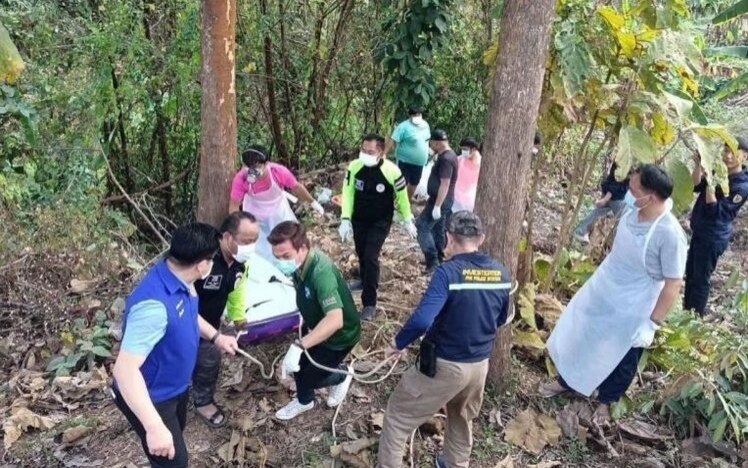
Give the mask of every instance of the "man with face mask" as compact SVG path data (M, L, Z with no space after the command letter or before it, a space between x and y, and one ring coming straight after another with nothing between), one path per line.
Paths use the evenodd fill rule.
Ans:
M275 417L280 420L290 420L314 407L314 389L329 387L327 402L328 407L336 407L343 401L351 384L352 376L339 373L333 373L319 368L310 363L304 351L308 351L314 361L326 367L346 369L340 365L359 340L361 331L360 317L349 289L341 273L329 257L315 249L311 249L304 226L297 222L288 221L275 226L269 237L279 270L292 278L296 292L297 307L303 319L303 328L306 332L301 340L296 339L287 352L281 364L283 376L293 372L298 396L276 413Z
M412 432L442 408L446 408L446 427L443 453L436 456L436 466L440 468L468 466L472 444L472 420L478 415L482 402L489 358L496 340L497 329L508 321L509 296L511 281L507 268L489 256L479 251L485 237L482 223L478 216L468 211L460 211L451 216L447 230L446 261L436 269L417 308L394 339L386 352L387 356L400 356L408 346L423 336L418 367L412 367L404 375L389 399L379 444L378 464L379 468L401 468L404 444Z
M242 211L238 211L229 215L223 222L220 228L219 251L213 256L213 266L207 279L196 281L195 286L199 299L199 315L216 329L220 329L221 318L227 305L227 300L244 273L245 264L255 250L259 234L259 225L251 214ZM222 427L227 421L225 414L214 402L214 393L220 370L221 353L219 349L207 339L201 339L192 384L192 396L197 415L210 427ZM229 319L240 323L245 320L243 314L232 316L236 309L229 309Z
M685 235L677 219L670 212L673 181L663 169L651 163L632 170L626 201L629 207L619 222L611 251L592 276L573 297L562 314L548 341L549 354L559 373L559 380L541 385L541 394L547 398L571 389L589 398L596 389L598 405L594 418L600 423L607 422L610 416L609 407L623 396L636 374L638 363L644 349L652 344L654 337L679 294L684 273L687 247Z
M416 221L418 242L425 258L426 272L431 273L439 264L444 256L443 250L446 244L445 231L445 226L450 216L454 199L455 187L458 176L458 168L457 157L450 147L447 135L444 130L437 129L432 134L429 143L432 150L438 155L431 172L427 189L429 197L426 205Z
M241 209L246 212L252 213L260 225L260 238L257 245L257 253L269 261L273 260L271 249L266 239L273 227L283 221L297 219L291 208L286 190L290 191L293 195L305 202L309 203L311 208L319 215L324 215L324 209L310 194L287 167L270 161L270 152L262 146L255 145L250 147L241 155L244 166L235 176L232 182L230 199L229 214Z
M341 223L339 233L344 243L353 238L358 259L361 280L363 289L361 298L363 306L361 314L364 320L373 320L376 311L377 293L380 272L379 257L383 245L391 227L395 203L404 222L405 229L412 238L416 237L417 232L411 212L409 199L406 189L406 182L397 166L384 158L384 138L378 135L371 134L364 137L358 159L351 162L348 169L342 193Z
M219 249L218 232L211 226L200 222L178 227L173 234L167 256L150 270L127 299L122 323L123 335L121 347L113 368L114 383L112 389L116 404L141 440L143 448L153 467L188 467L188 454L182 432L185 428L189 386L197 358L200 338L207 339L222 351L233 355L238 348L236 338L222 334L198 314L198 297L193 283L210 275L214 254Z
M743 165L748 155L748 139L738 136L737 141L738 150L735 154L727 145L724 149L723 161L727 168L729 189L728 194L724 193L721 187L709 186L702 170L699 156L695 155L695 165L692 175L695 187L694 191L699 194L691 214L690 222L692 235L687 261L684 300L684 309L697 311L703 318L707 312L707 305L710 288L710 278L722 253L726 250L732 234L734 220L748 197L748 173Z
M480 146L474 138L467 138L460 141L461 153L458 159L458 175L455 187L454 200L452 211L473 211L475 203L482 156L479 149Z
M411 198L421 178L422 172L429 159L429 151L428 142L431 133L429 125L423 118L421 107L411 106L408 111L408 119L398 124L394 130L385 148L385 154L389 154L395 148L395 159L408 185L407 189L409 198Z

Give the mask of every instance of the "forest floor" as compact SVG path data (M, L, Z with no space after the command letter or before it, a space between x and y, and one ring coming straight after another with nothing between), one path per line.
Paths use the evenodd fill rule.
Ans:
M122 415L113 404L107 387L112 358L95 371L55 379L44 371L48 361L74 336L70 322L77 318L90 325L99 310L105 312L111 333L115 333L125 298L145 263L123 255L108 268L93 270L85 252L48 255L28 250L0 269L0 419L4 420L5 446L9 447L9 438L21 437L8 449L1 449L0 467L138 467L146 465L143 451ZM481 412L474 425L475 439L471 466L494 468L536 466L641 467L732 466L729 456L720 458L718 451L696 447L695 438L679 442L660 416L630 415L602 431L588 424L591 403L560 397L546 401L537 396L537 385L547 377L544 361L520 350L513 351L513 375L501 394L487 388ZM272 414L292 396L280 379L262 379L257 367L242 357L224 357L216 400L227 410L231 423L220 429L209 429L191 410L185 435L193 466L224 466L315 467L330 466L334 410L326 408L320 395L315 408L290 422L277 422ZM416 305L427 283L418 247L395 226L382 254L383 269L378 318L373 324L365 324L362 349L383 347ZM396 375L376 385L354 383L336 421L337 443L347 466L371 467L387 399L399 379ZM748 216L741 217L734 242L719 263L712 304L731 301L736 292L726 287L726 280L748 257ZM543 187L540 192L550 194L537 208L534 246L548 253L557 240L560 216L551 187ZM312 228L313 243L332 257L348 276L354 270L355 258L352 247L338 243L334 220L325 225L317 224ZM413 446L414 467L433 466L433 455L443 436L443 420L436 418L418 431ZM286 343L264 344L247 350L268 364L285 349ZM629 392L635 394L644 388L664 390L670 383L666 376L637 380ZM510 430L524 441L525 450L504 440ZM365 358L357 364L362 370L372 366ZM14 422L30 427L21 435Z

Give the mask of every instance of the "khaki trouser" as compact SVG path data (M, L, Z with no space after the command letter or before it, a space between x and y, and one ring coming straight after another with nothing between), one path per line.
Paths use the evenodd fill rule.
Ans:
M401 468L404 446L413 431L428 420L442 408L446 406L447 419L444 443L444 455L450 467L468 467L472 444L472 420L478 415L482 403L484 387L488 369L488 359L475 363L459 363L437 359L437 373L433 379L420 373L416 367L410 368L405 374L389 399L379 444L378 463L379 468Z

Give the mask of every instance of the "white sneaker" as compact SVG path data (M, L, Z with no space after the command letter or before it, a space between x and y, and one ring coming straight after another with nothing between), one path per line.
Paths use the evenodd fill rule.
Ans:
M350 387L352 380L352 375L348 374L343 382L337 385L330 387L328 395L326 402L329 408L333 408L339 406L342 402L346 396ZM350 373L352 370L350 366L347 369Z
M295 398L285 406L276 412L275 417L280 420L290 420L303 413L310 410L314 407L314 402L304 405L299 403L298 399Z
M589 234L580 235L576 233L574 233L574 238L581 242L585 244L589 244L590 242Z

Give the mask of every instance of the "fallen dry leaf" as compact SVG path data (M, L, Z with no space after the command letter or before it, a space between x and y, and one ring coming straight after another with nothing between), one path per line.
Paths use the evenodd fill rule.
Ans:
M537 464L530 464L529 463L528 468L551 468L562 465L562 463L558 461L543 461Z
M379 429L383 428L384 414L384 412L378 412L374 413L371 413L371 420L372 426Z
M73 294L81 294L90 290L95 287L99 280L95 279L91 280L72 279L70 283L70 292Z
M494 468L515 468L514 462L512 458L511 454L509 454L502 460L495 465Z
M66 429L62 434L62 442L65 444L72 444L80 441L87 436L93 431L94 428L83 425L80 425Z
M267 413L273 412L273 407L270 403L267 398L262 398L258 403L259 408L262 412Z
M670 433L664 432L666 431L662 428L642 421L635 420L631 421L625 421L618 423L618 426L621 431L625 433L645 440L656 441L662 441L672 439L673 437Z
M535 313L544 319L544 329L548 330L552 330L564 309L564 305L554 296L551 294L538 294L535 298Z
M16 407L11 410L11 416L5 420L3 424L4 438L4 444L6 451L19 439L23 432L26 432L28 429L33 428L48 430L54 427L56 423L52 417L38 415L25 407Z
M546 445L555 446L559 441L561 434L561 429L554 419L546 415L538 415L533 409L528 409L523 411L507 424L504 435L504 439L508 442L521 447L531 453L538 455Z

